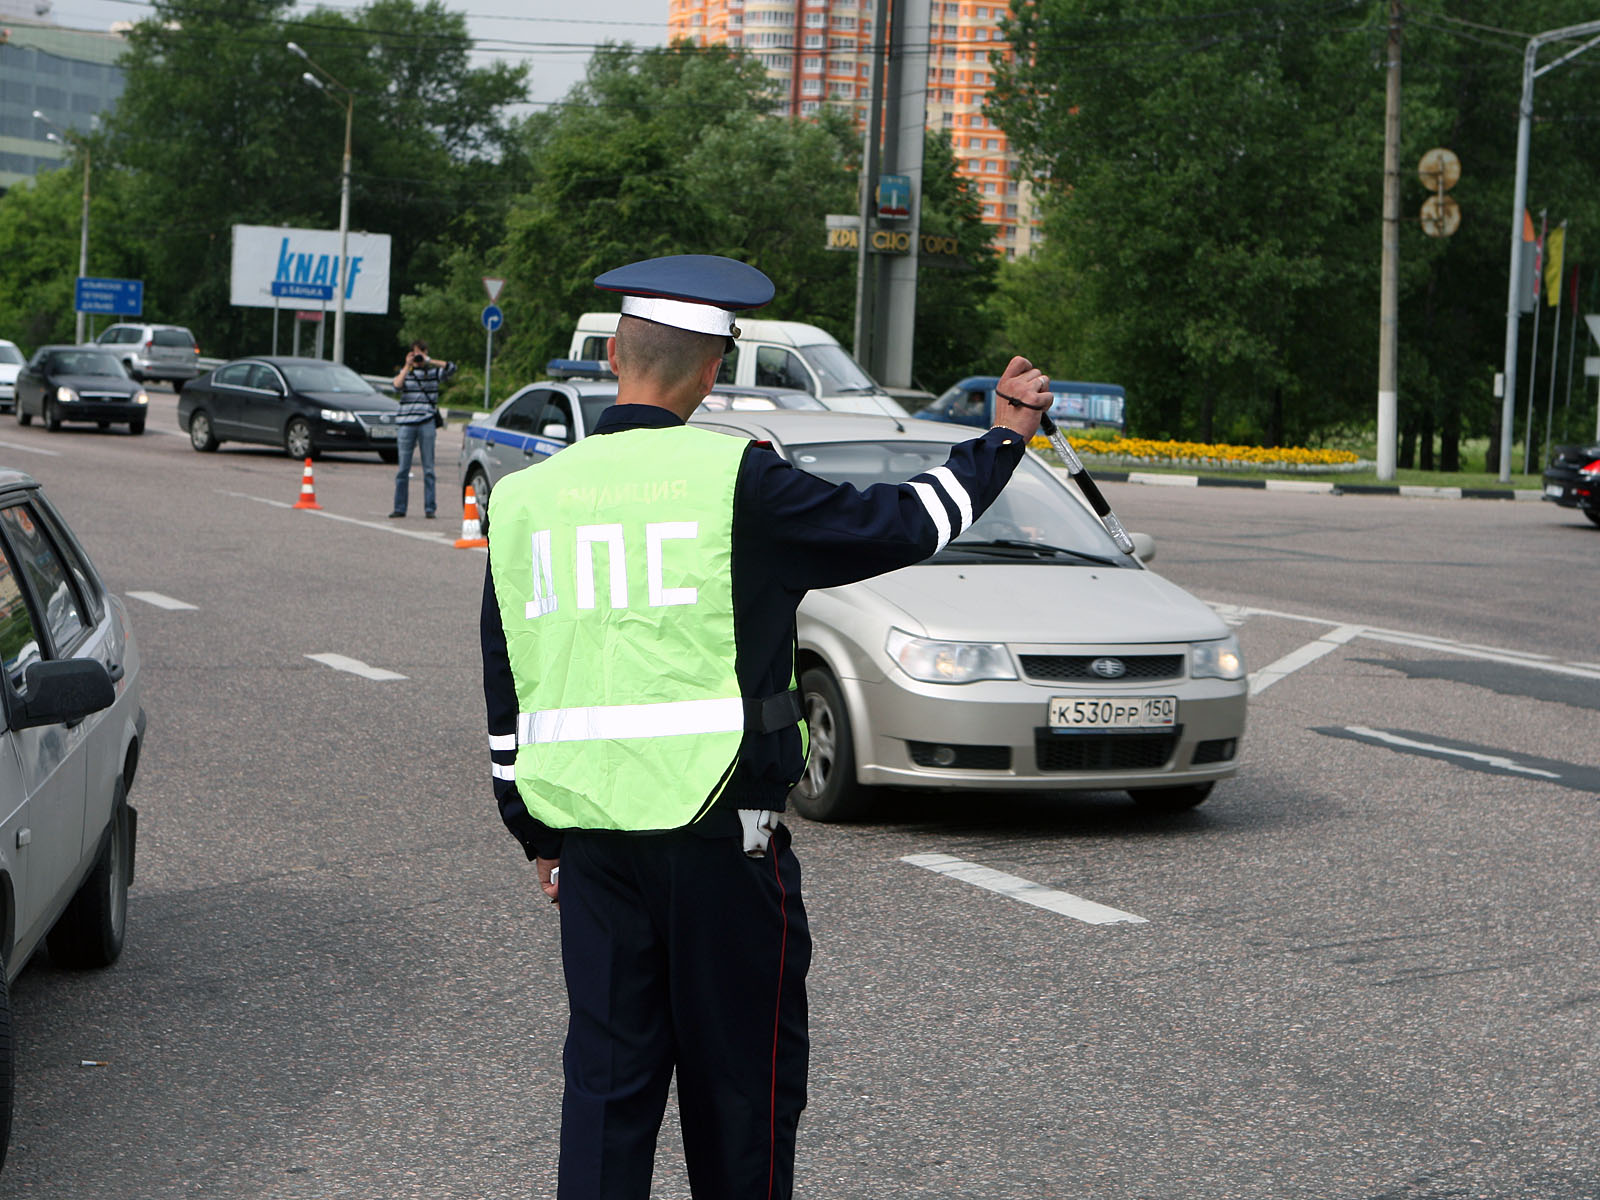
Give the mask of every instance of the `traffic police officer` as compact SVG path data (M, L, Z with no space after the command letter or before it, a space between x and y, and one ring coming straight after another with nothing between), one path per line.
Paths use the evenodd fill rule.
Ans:
M496 797L503 820L536 864L541 889L559 905L568 1003L558 1194L560 1200L646 1200L670 1080L676 1069L685 1159L696 1200L749 1200L790 1197L796 1126L804 1104L808 1042L804 980L812 952L798 864L778 815L803 769L807 741L794 674L796 609L808 589L844 585L929 558L980 516L1008 481L1049 403L1048 379L1017 357L1001 379L1002 425L953 449L948 462L901 485L836 486L796 468L766 446L686 425L737 335L733 313L769 302L774 286L760 271L727 258L689 254L639 262L599 276L597 287L622 293L622 316L608 350L619 394L586 440L505 479L493 489L482 632L489 739Z

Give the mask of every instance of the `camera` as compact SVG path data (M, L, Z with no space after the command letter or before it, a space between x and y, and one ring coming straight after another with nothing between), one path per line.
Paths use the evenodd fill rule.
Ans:
M426 352L414 352L411 357L411 362L413 366L421 366L426 364L428 360Z

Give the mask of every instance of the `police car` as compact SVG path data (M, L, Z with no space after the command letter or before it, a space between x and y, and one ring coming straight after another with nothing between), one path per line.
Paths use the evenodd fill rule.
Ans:
M552 360L547 367L548 379L526 385L489 413L474 416L464 429L458 469L464 505L466 488L473 490L483 529L487 532L487 502L492 489L506 474L540 461L589 434L602 412L616 400L617 382L605 363L595 360ZM776 409L822 409L822 403L803 391L718 384L702 405L704 411L768 411Z

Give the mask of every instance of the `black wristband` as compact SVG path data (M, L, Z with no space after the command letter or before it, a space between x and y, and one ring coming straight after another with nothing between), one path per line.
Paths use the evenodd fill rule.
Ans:
M1036 411L1046 411L1051 407L1051 403L1035 404L1020 400L1001 392L996 387L996 395L1004 399L1012 405Z

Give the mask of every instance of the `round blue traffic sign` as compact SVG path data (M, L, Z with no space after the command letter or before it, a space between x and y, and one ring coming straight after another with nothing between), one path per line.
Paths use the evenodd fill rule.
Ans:
M481 316L482 323L486 330L493 331L498 329L503 323L503 312L498 306L491 304L483 309Z

